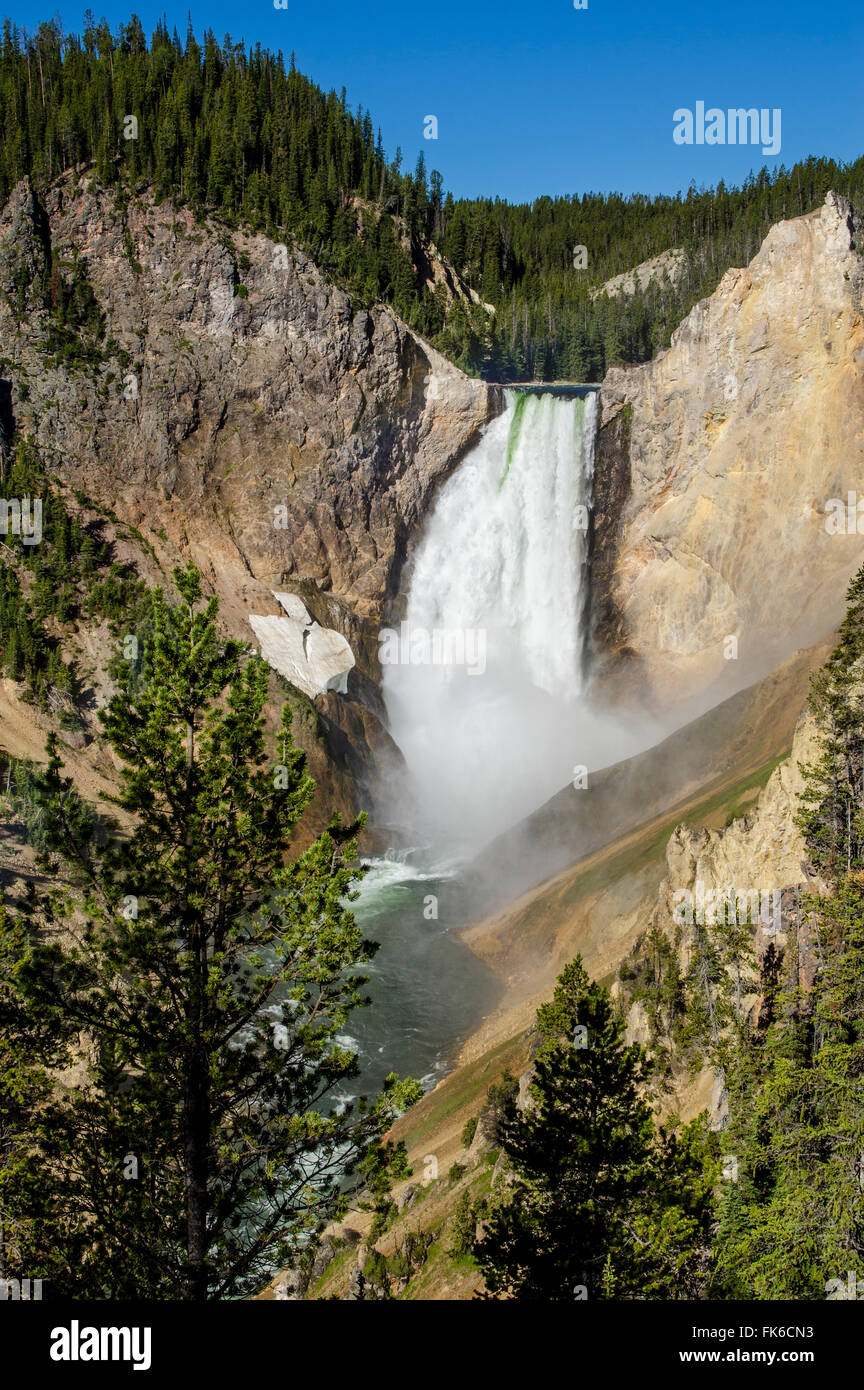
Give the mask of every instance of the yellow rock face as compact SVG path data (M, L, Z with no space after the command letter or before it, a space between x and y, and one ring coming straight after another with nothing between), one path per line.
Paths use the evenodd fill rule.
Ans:
M773 227L747 269L729 269L714 294L694 307L665 352L650 364L610 370L603 387L604 419L631 404L631 493L622 518L613 592L629 645L641 656L652 691L663 700L690 695L730 672L730 660L737 660L741 684L827 631L842 611L845 584L864 558L864 533L829 533L825 506L855 490L864 498L864 325L862 305L864 229L856 228L849 204L830 193L822 209ZM729 637L737 637L737 658L730 657Z

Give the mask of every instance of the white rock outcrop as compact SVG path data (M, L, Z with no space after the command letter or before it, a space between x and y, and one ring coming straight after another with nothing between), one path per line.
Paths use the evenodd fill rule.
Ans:
M298 595L274 592L274 596L283 608L285 616L250 615L250 623L260 644L262 657L290 682L311 697L330 691L346 694L348 674L356 663L350 644L339 631L323 627L313 619Z
M676 286L685 271L687 257L683 250L675 248L668 250L648 259L632 269L610 278L597 288L591 291L592 299L604 294L611 297L622 295L632 295L643 291L656 281L662 281L665 275Z

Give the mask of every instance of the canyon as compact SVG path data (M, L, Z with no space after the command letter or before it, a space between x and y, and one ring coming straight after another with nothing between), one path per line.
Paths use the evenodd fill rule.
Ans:
M864 547L856 533L827 528L828 502L854 490L864 472L864 227L849 203L831 193L821 209L775 225L748 266L727 271L714 295L698 303L651 363L613 368L589 394L513 393L465 375L383 305L358 305L299 249L155 202L148 191L118 200L88 174L67 174L40 193L24 179L0 213L0 421L3 443L32 436L56 482L87 516L101 514L117 549L150 582L165 582L173 564L195 561L227 633L261 650L273 668L271 707L289 698L295 736L319 788L305 831L308 840L333 812L372 812L364 854L375 859L409 832L391 790L412 775L411 731L424 700L434 762L448 733L438 670L420 662L421 685L400 686L407 664L381 667L380 634L404 623L494 629L491 596L503 594L517 634L498 672L533 686L529 733L546 730L544 780L493 805L507 739L488 711L478 716L494 736L475 767L461 748L439 804L438 834L454 787L476 784L464 818L476 828L470 865L412 868L421 896L454 871L471 907L442 925L488 974L487 1014L448 1039L448 1074L398 1126L414 1161L465 1162L460 1129L483 1091L508 1066L527 1074L532 1014L577 951L627 1008L629 1037L646 1039L645 1011L630 1003L620 969L652 925L671 937L677 891L739 883L777 887L787 925L812 881L796 820L802 763L813 756L813 727L803 716L810 674L824 660ZM84 269L106 327L100 363L86 372L52 350L50 308L36 291L54 260ZM549 535L543 581L508 591L560 479L573 484L575 457L583 461L565 505L591 511L587 532ZM3 749L36 760L51 718L28 707L8 679L2 683ZM110 794L113 771L92 717L82 738L65 743L66 766L94 798ZM708 1071L676 1074L669 1108L722 1120L722 1098ZM90 657L96 706L110 690L107 633L84 628L68 640ZM587 786L571 785L568 720L610 735L585 735ZM494 560L473 542L488 516L506 514L506 533ZM446 1271L432 1297L469 1296L471 1287ZM519 411L544 442L534 453L513 424Z
M281 612L273 591L296 594L320 627L343 633L356 659L343 706L363 706L362 721L380 715L378 629L403 615L402 573L438 491L505 404L501 389L465 376L383 307L358 308L298 250L205 223L143 195L122 207L90 178L66 175L41 200L25 179L0 214L0 276L7 288L16 270L35 286L50 254L85 263L113 350L91 378L56 361L48 351L48 311L34 300L15 309L8 292L0 306L4 342L3 430L32 436L59 477L109 505L122 522L141 531L163 569L187 556L199 563L230 631L252 641L248 614ZM728 271L714 295L697 306L674 334L671 347L643 366L611 369L601 385L593 509L591 616L594 681L615 695L671 704L744 685L831 627L860 552L857 536L827 533L826 502L853 489L864 451L864 339L859 219L845 200L830 195L822 209L774 226L748 268ZM724 658L724 638L738 636L737 663ZM340 703L324 698L322 713L338 720Z

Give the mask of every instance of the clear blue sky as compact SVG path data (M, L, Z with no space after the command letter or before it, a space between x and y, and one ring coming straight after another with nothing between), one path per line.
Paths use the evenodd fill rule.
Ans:
M859 0L718 0L708 7L691 0L588 0L588 10L575 10L572 0L497 0L368 0L364 5L343 0L288 0L288 10L274 10L272 0L255 0L243 5L212 0L190 8L197 36L208 26L218 35L295 53L298 67L325 88L346 86L350 105L369 107L391 158L398 144L412 168L420 148L456 196L497 195L521 202L540 195L589 191L672 192L696 185L741 181L750 170L818 153L849 161L864 152L864 4ZM782 108L782 149L777 159L764 158L759 148L724 145L678 146L672 141L673 110L703 101L709 107ZM188 5L96 3L92 11L114 26L135 10L149 34L159 14L185 35ZM58 12L67 30L79 29L86 4L46 3L44 9L7 0L3 12L28 29ZM439 140L423 140L423 118L433 113L439 120Z

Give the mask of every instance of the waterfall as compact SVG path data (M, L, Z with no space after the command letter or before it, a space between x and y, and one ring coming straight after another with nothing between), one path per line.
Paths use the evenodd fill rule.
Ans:
M441 490L410 563L405 621L381 637L383 687L392 733L404 755L413 799L412 821L458 841L477 842L511 823L571 780L574 762L587 764L583 721L575 715L586 678L591 513L598 393L578 397L509 390L505 408Z

